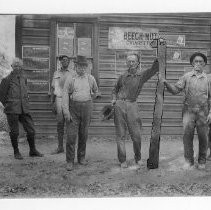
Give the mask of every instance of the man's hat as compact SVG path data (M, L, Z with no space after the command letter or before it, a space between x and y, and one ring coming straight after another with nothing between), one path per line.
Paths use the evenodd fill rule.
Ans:
M78 64L79 65L89 66L88 65L87 58L85 56L77 55L77 56L74 60L74 62Z
M69 59L70 58L66 55L60 55L59 57L59 61L60 61L65 57Z
M110 105L105 105L107 106L104 106L101 112L102 120L109 120L113 118L114 116L114 106Z
M207 63L207 58L205 54L204 56L204 54L199 52L195 52L190 58L190 63L192 66L192 63L195 57L198 56L202 57L206 65Z

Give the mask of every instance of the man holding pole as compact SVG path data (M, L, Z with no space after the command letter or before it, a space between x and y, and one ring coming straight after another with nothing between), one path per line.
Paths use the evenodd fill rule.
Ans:
M190 58L190 63L193 67L192 71L187 73L180 78L176 84L172 85L164 79L160 77L160 79L164 84L169 92L173 94L177 94L183 90L185 94L183 112L183 123L184 133L183 138L185 163L184 168L191 169L194 164L194 156L193 145L194 131L196 126L198 136L199 144L198 165L198 169L203 169L205 168L207 148L208 138L208 123L211 123L211 112L210 108L211 100L211 81L209 76L203 72L204 68L207 63L207 57L203 54L199 52L195 52Z
M140 115L138 109L137 98L140 93L145 82L158 72L159 68L157 58L154 62L151 68L144 71L140 71L140 58L139 54L133 52L127 55L127 59L126 61L128 69L124 74L119 77L115 86L112 93L113 98L111 103L114 105L114 121L116 133L117 149L118 155L118 159L120 163L121 168L127 168L126 155L125 144L126 132L127 127L133 143L133 147L135 155L135 162L140 166L141 154L141 120Z

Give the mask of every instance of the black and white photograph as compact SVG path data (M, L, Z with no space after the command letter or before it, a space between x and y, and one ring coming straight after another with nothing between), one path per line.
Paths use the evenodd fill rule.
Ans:
M152 13L141 10L119 12L118 9L104 12L84 10L75 12L66 8L65 12L54 12L18 11L0 12L0 201L14 199L18 201L23 198L29 201L28 209L36 209L30 206L30 199L49 199L49 203L62 199L84 199L124 198L129 199L149 198L148 203L153 202L152 198L209 198L211 194L211 26L211 11L189 11L186 4L186 11L158 10L154 7ZM128 200L118 201L114 208L124 208ZM61 204L57 209L63 209ZM66 7L62 0L61 4ZM78 209L74 206L69 208ZM188 204L185 209L189 209Z

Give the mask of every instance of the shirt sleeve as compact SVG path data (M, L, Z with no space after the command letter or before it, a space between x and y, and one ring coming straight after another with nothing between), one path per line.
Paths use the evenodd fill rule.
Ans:
M73 92L73 80L72 76L68 76L68 77L65 82L63 90L62 99L62 107L64 114L65 115L69 114L69 94L70 96Z
M174 84L171 84L166 81L165 83L167 90L171 93L175 95L184 90L186 85L186 77L185 75L181 77L180 77L178 81Z
M151 68L144 71L143 74L143 82L145 82L151 78L153 76L159 71L159 63L157 59L156 59L153 64Z
M95 94L99 93L98 92L98 88L95 78L91 75L89 75L91 79L92 83L92 87L90 88L92 88L92 92Z
M123 75L121 75L118 79L115 85L114 86L113 90L112 91L112 99L115 100L117 99L117 96L122 85Z

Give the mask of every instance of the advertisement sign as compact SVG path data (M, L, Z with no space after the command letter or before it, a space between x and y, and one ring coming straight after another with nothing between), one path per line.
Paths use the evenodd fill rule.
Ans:
M23 57L29 57L44 58L49 58L49 47L44 47L46 46L40 47L41 46L37 47L29 46L24 46L23 49Z
M49 71L50 67L50 50L49 46L23 46L22 54L23 56L23 61L26 77L27 75L28 88L30 92L47 92L49 91L50 77Z
M108 46L109 49L120 49L139 50L152 50L150 43L153 39L157 39L158 37L158 29L151 28L143 29L145 28L131 27L126 28L124 27L109 27Z
M91 57L91 38L78 38L78 55L82 55L87 57Z

